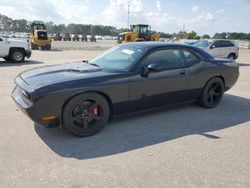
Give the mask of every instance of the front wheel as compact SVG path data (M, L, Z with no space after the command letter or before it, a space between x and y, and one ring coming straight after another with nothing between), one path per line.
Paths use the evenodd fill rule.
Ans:
M217 106L220 102L223 96L224 92L224 83L221 78L216 77L208 81L201 95L199 102L201 105L202 106L208 108L213 108Z
M11 49L10 56L10 60L13 62L20 63L18 62L23 62L25 58L25 54L23 50L21 49L13 49L12 51Z
M33 50L37 49L37 45L31 42L30 45L31 50Z
M63 126L66 130L75 135L80 137L84 137L93 135L97 133L104 127L107 122L109 118L110 112L109 104L103 96L96 93L83 93L85 94L81 94L74 97L68 102L63 110L62 116Z

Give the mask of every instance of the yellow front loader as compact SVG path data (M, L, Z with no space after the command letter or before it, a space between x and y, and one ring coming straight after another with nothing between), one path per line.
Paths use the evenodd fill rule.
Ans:
M45 49L50 50L51 48L52 39L49 37L47 32L46 27L43 22L37 21L35 21L30 24L31 33L30 36L30 43L31 49L38 49L40 47L41 49Z
M143 24L140 24L136 25L131 25L131 31L129 32L120 33L118 37L118 43L136 42L147 41L159 41L160 37L161 36L157 33L154 33L150 31L150 26L148 25Z

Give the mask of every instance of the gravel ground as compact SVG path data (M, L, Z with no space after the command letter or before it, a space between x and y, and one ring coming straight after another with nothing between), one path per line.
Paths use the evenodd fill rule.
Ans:
M0 135L0 187L6 188L17 187L30 188L28 187L64 188L99 187L183 187L250 187L250 83L250 50L240 50L240 57L237 61L240 65L240 77L235 87L226 93L221 104L216 109L207 109L201 108L195 104L190 104L114 120L108 123L105 129L95 136L84 138L77 138L66 133L57 128L47 129L36 126L30 119L17 109L10 96L14 84L13 80L20 72L34 67L92 58L101 53L103 50L71 50L65 51L55 49L51 51L34 51L30 60L22 64L13 64L0 61L0 124L1 128Z
M115 45L116 43L116 41L114 40L98 40L95 42L89 42L71 41L53 41L52 44L52 50L54 49L71 50L80 49L85 50L92 49L97 50L95 49L100 49L104 50L110 48L110 47Z

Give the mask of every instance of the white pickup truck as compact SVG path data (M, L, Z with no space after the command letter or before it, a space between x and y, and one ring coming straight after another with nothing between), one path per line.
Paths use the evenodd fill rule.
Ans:
M31 55L31 51L29 45L27 41L17 40L12 39L0 38L0 58L3 58L7 61L16 62L20 62L24 61L25 57L29 58Z

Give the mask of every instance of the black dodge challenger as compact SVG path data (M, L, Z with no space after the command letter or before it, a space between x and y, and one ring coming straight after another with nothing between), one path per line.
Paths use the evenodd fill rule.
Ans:
M90 61L77 62L32 69L21 73L15 80L16 86L12 94L12 97L21 110L31 118L36 124L48 127L59 125L77 136L89 136L95 134L102 129L110 118L144 110L179 103L190 101L198 101L201 106L208 108L216 107L220 102L223 96L224 92L231 88L236 82L239 76L239 68L235 61L227 59L216 59L201 49L187 45L156 42L141 42L120 45L112 48L100 56Z

